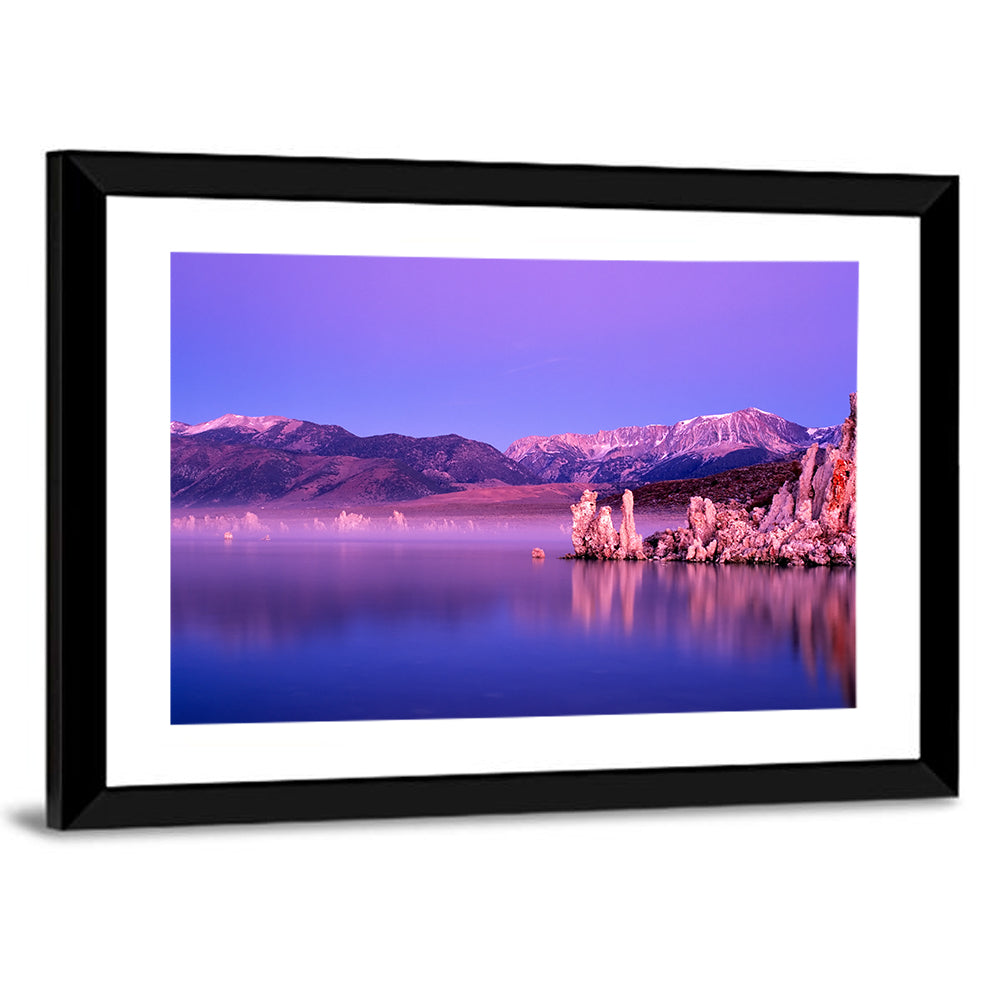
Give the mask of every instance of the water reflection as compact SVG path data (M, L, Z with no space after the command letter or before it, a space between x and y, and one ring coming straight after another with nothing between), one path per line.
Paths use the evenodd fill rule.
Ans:
M596 627L619 627L627 635L634 629L636 595L644 575L653 568L637 562L602 563L577 561L572 564L572 614L588 631Z
M172 622L174 634L197 634L234 650L282 647L313 631L333 632L362 623L380 629L406 626L407 622L437 621L453 627L484 614L517 591L510 586L508 562L497 563L497 555L510 554L510 550L484 546L470 554L467 546L412 545L374 542L282 543L217 546L177 543L172 546ZM534 561L517 558L518 571Z
M349 718L464 717L836 707L855 705L855 598L853 569L588 562L532 559L525 546L351 542L234 543L230 545L176 542L172 551L172 705L176 722L284 721Z
M572 613L585 629L630 635L638 628L660 636L673 647L710 652L737 662L764 656L778 637L787 637L810 677L817 678L822 672L837 679L847 705L856 704L856 627L854 570L847 568L806 568L670 563L604 563L580 561L572 566Z

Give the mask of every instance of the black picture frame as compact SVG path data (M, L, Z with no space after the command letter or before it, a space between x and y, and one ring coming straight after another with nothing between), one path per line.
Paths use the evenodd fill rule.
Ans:
M59 829L207 823L446 815L949 796L958 794L958 557L956 548L935 544L929 505L920 507L921 576L919 757L915 759L348 779L108 787L106 772L106 449L106 279L107 199L112 196L428 203L911 217L920 220L920 491L927 498L937 482L958 483L958 177L939 176L308 158L61 151L48 154L48 706L47 823Z

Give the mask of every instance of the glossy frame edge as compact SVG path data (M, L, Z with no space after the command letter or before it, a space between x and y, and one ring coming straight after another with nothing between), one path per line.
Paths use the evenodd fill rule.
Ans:
M47 606L47 825L60 829L360 818L375 818L939 797L958 795L958 554L935 551L933 524L921 512L920 758L905 760L352 779L106 787L106 414L106 245L107 196L244 198L413 202L903 216L920 218L921 410L921 496L943 476L958 484L958 177L942 176L675 169L667 168L62 151L47 156L48 249ZM89 483L85 502L73 496L76 481ZM935 581L933 612L924 592L932 573Z

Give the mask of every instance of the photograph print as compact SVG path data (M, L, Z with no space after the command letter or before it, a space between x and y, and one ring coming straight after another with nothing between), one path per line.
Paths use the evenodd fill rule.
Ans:
M858 265L856 261L774 262L637 261L331 256L175 252L171 256L171 724L177 725L624 715L854 708Z

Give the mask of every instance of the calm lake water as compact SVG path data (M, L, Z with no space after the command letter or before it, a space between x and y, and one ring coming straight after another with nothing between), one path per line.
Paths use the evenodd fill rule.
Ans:
M727 711L849 707L854 705L854 570L663 564L531 560L529 544L490 542L323 541L258 542L175 541L172 547L172 723L274 722Z
M855 593L854 570L564 561L554 557L566 544L541 561L530 559L530 543L388 540L236 542L177 540L172 547L172 720L174 724L647 713L851 707L855 702Z

